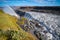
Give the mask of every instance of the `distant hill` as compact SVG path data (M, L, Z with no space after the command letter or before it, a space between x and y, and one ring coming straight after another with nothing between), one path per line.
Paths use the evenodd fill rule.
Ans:
M29 7L30 6L26 7L20 7L20 9L31 9L42 10L40 9L47 10L53 10L60 11L60 6L33 6Z
M17 10L24 12L28 11L39 12L47 13L51 13L60 15L60 6L23 6L21 7L16 7L16 11Z

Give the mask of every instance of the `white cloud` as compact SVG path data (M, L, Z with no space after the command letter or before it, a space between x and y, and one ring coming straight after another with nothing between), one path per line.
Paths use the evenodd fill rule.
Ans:
M31 0L29 1L38 2L55 2L57 0Z

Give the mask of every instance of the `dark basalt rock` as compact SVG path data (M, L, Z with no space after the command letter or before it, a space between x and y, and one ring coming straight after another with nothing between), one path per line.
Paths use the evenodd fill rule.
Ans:
M40 32L35 30L34 33L36 37L40 40L42 40Z

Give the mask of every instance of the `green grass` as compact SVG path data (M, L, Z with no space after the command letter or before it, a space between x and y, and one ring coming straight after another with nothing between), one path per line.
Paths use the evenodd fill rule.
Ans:
M4 32L5 35L5 31L7 33L6 31L8 30L11 31L12 29L13 31L17 31L19 34L14 33L16 36L13 36L18 38L16 40L35 40L35 38L30 34L26 32L24 30L22 30L22 28L17 23L18 22L18 19L16 17L11 16L11 15L7 14L4 13L2 10L0 10L0 30L2 30L2 32L0 32L1 33ZM0 36L0 40L8 40L9 36L8 37L3 35L3 36ZM22 23L23 25L25 19L23 18L23 20L20 21L19 22L21 22L20 24ZM13 38L12 40L14 40ZM19 36L19 35L21 35ZM22 22L23 22L23 23ZM11 33L10 34L11 34Z

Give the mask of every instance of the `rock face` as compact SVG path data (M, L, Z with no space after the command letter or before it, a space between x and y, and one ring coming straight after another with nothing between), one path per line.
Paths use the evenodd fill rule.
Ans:
M17 25L18 19L17 18L8 14L5 14L1 9L0 12L0 40L37 40L33 37L35 36L33 36L29 33L28 33L23 30L22 29L18 24Z
M16 10L16 13L20 16L24 16L25 14L26 13L18 10Z

